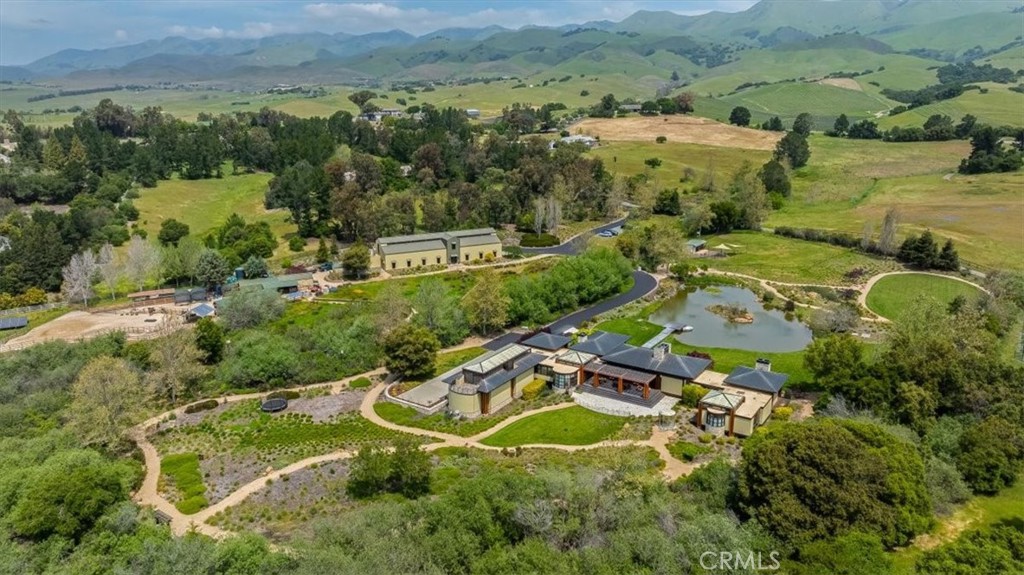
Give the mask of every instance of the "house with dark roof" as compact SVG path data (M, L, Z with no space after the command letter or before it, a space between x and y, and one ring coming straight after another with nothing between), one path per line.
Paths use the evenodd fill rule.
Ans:
M698 404L696 423L702 430L729 435L749 436L769 419L778 399L780 392L789 375L771 371L771 365L768 360L758 359L754 368L738 366L724 378L722 386L707 393Z
M449 410L467 417L473 417L489 414L500 409L522 395L522 387L534 379L536 366L546 359L546 355L533 352L530 348L517 344L510 344L500 349L489 353L464 365L457 371L444 380L449 385L448 402Z
M580 333L577 339L577 343L570 345L569 349L601 356L609 354L623 347L629 339L628 335L619 334L610 332L598 331L588 334Z
M572 338L568 336L548 333L546 332L540 332L520 342L524 345L537 349L548 351L555 351L567 347L570 343Z
M611 353L603 356L600 360L604 363L658 375L655 388L668 395L681 396L683 386L700 376L710 366L711 361L707 359L674 354L670 352L668 344L660 344L651 349L626 345Z

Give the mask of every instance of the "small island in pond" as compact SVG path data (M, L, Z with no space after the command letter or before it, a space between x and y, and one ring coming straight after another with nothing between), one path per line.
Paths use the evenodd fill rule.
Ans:
M743 306L736 304L714 304L705 308L710 312L725 318L728 322L742 324L749 324L753 323L754 319L753 315Z

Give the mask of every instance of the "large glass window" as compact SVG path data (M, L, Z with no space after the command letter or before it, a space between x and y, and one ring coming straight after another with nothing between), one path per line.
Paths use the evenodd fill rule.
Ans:
M570 374L554 374L554 385L559 388L565 389L577 385L577 373L572 373Z
M537 365L537 373L542 376L551 377L553 374L553 369L551 366L541 365Z
M720 428L725 426L725 414L718 414L708 413L705 418L705 422L706 426L711 427L716 427Z

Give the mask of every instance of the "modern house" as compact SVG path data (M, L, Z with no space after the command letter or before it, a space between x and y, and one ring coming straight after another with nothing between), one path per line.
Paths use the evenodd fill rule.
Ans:
M490 258L496 259L501 256L502 246L493 228L480 228L480 229L386 237L380 238L376 241L374 248L379 260L380 269L387 271L411 269L418 267L463 263Z
M473 417L489 414L500 409L522 395L522 387L534 379L535 369L547 356L533 352L527 347L517 344L510 344L500 349L489 353L462 366L460 371L448 377L445 381L449 386L449 410L468 417Z
M594 395L609 400L654 409L667 397L681 397L684 385L697 384L709 390L699 402L695 422L701 429L730 435L749 436L755 428L769 419L788 376L771 371L770 362L758 359L755 368L738 367L728 374L709 371L711 360L671 353L668 344L661 344L649 349L626 344L629 336L599 331L588 335L580 335L574 344L569 336L542 332L489 353L407 393L406 402L416 403L411 394L435 384L441 386L435 399L424 402L422 407L432 409L446 397L448 410L467 417L475 417L495 412L521 396L523 387L535 378L548 382L554 389Z
M738 366L724 378L722 387L711 391L700 400L696 417L697 426L704 430L732 435L747 436L751 435L756 427L765 423L771 415L783 386L788 379L788 375L771 371L770 361L758 358L754 368Z

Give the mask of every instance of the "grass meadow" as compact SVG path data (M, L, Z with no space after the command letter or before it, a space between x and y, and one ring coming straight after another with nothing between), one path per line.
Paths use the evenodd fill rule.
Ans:
M480 443L496 447L511 447L532 444L587 445L608 439L623 428L626 418L603 414L591 411L579 406L572 407L534 415L516 422L483 439Z

